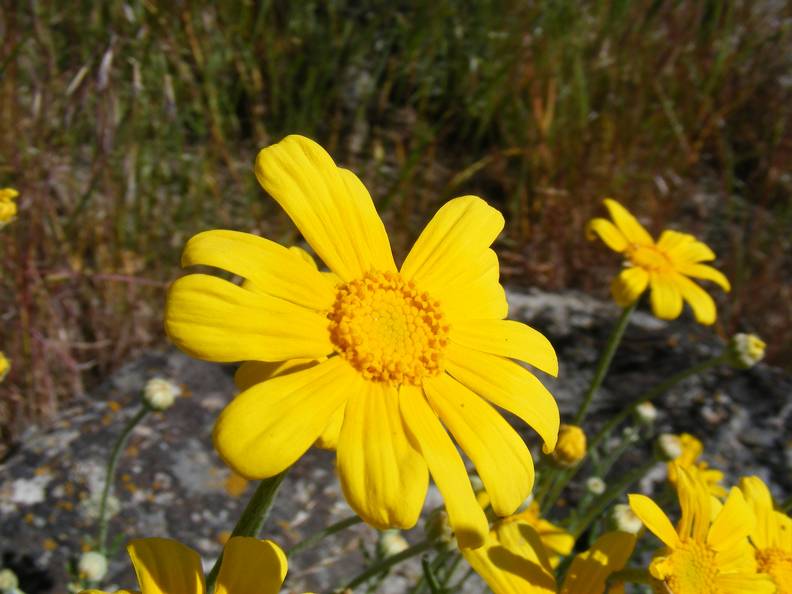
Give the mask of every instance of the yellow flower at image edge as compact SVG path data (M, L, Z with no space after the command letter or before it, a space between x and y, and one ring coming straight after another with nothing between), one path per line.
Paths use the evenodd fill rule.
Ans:
M715 255L707 245L697 240L692 235L671 230L664 230L656 243L636 218L615 200L605 199L605 204L614 222L601 218L596 218L590 221L587 227L587 235L591 239L597 234L612 250L625 255L626 267L614 280L611 287L613 298L620 306L625 307L634 303L647 288L651 289L650 301L654 315L661 319L674 320L682 313L683 300L689 303L698 322L707 325L713 324L717 318L714 300L690 278L697 278L715 282L726 291L730 291L730 283L723 274L714 268L702 263L716 259Z
M1 350L0 352L0 383L4 380L9 371L11 367L10 361Z
M17 210L17 206L14 201L19 194L14 188L2 188L0 191L0 227L9 222L16 216Z
M176 281L168 293L165 326L171 340L190 355L216 362L249 361L241 367L236 381L246 387L221 414L214 431L215 446L225 462L246 478L272 477L289 467L315 442L336 448L338 473L346 500L363 519L377 528L409 528L415 525L425 498L430 473L443 495L451 523L462 546L481 546L488 531L487 519L478 504L454 440L475 464L497 515L511 515L532 489L534 472L530 450L494 406L508 410L532 426L544 440L546 452L555 447L559 423L557 403L539 380L513 358L556 376L558 363L552 346L542 334L521 323L504 320L508 308L499 277L498 259L490 245L504 227L503 215L475 196L451 199L433 217L398 270L394 261L385 228L364 185L352 172L338 167L320 145L301 136L291 136L259 153L255 172L264 189L281 205L330 272L322 273L308 259L263 237L223 230L203 232L189 240L181 260L184 266L202 265L222 269L244 279L242 286L205 274L190 274Z
M757 572L757 566L748 537L755 525L754 515L739 490L733 487L723 505L709 494L707 487L700 479L679 467L677 479L677 490L681 511L681 518L676 529L662 510L648 497L634 494L629 496L630 506L646 527L664 543L665 547L656 553L648 571L657 582L657 591L678 594L771 594L777 590L767 574Z
M146 594L205 594L205 584L200 556L193 550L175 540L159 538L147 538L131 541L127 548L137 577L141 593ZM247 537L233 537L226 544L215 588L215 594L247 594L251 592L262 594L277 594L286 576L288 566L285 554L274 542ZM97 590L85 590L82 594L108 594ZM129 590L120 590L116 594L127 593Z

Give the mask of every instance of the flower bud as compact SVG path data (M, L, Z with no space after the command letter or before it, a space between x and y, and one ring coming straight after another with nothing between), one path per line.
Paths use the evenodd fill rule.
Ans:
M104 578L107 572L108 564L106 557L97 551L90 551L83 554L79 560L78 565L78 571L81 578L91 582L97 582Z
M382 557L385 558L395 555L407 549L410 546L401 534L400 530L396 529L389 529L382 532L378 543L378 549Z
M10 361L1 350L0 353L0 383L4 380L11 366Z
M425 534L428 541L434 543L437 548L445 550L451 550L457 547L456 539L452 528L450 525L447 512L443 509L436 509L429 514L424 525Z
M14 201L19 194L17 191L12 188L2 188L0 191L0 228L12 221L17 213L17 206Z
M633 511L628 504L616 504L612 510L610 518L613 528L620 531L636 534L643 528L643 523Z
M148 406L157 411L163 411L172 406L177 396L181 393L181 389L175 384L168 379L160 378L153 378L146 383L143 393L143 399Z
M656 419L658 415L658 412L655 406L650 402L646 401L638 405L635 410L636 416L640 422L646 425L651 425Z
M18 588L18 579L16 575L12 570L8 569L2 569L0 572L0 592L6 593L4 592L12 591Z
M587 443L585 434L579 426L568 424L562 424L559 429L558 439L556 447L551 455L553 460L559 465L563 467L571 467L576 465L585 457L587 449Z
M586 489L594 495L600 495L604 493L606 489L606 483L599 477L591 477L586 480Z
M738 333L733 336L730 341L728 347L729 361L732 366L739 369L749 369L755 365L764 358L766 343L760 339L757 335L753 334Z
M659 436L655 443L656 447L655 452L657 456L660 460L667 461L675 460L681 456L683 452L683 445L679 436L674 434L664 433Z

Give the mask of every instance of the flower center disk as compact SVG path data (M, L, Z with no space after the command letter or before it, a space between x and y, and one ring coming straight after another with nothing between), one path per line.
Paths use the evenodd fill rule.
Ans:
M675 594L716 594L716 580L718 573L718 569L715 558L715 552L705 545L692 540L683 543L666 559L670 562L666 568L668 575L664 578L669 590Z
M788 594L792 593L792 552L787 551L777 548L769 548L756 551L756 559L758 563L758 572L769 574L775 583L778 589L778 594Z
M439 374L442 370L442 356L448 341L449 328L438 303L425 292L418 290L412 281L406 281L398 273L371 271L360 278L339 286L333 306L328 314L330 338L339 353L368 380L390 383L394 385L407 384L420 385L422 378Z
M627 255L633 265L644 269L648 271L655 271L659 272L671 270L673 268L666 254L662 251L652 246L636 245L634 244L627 248Z

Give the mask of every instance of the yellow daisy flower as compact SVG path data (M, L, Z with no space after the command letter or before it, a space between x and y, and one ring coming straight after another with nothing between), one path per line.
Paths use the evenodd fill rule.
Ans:
M692 435L687 433L683 433L678 436L681 449L681 454L667 465L669 483L676 485L677 479L677 468L680 467L692 474L697 474L706 485L710 494L720 498L726 496L726 489L721 485L724 475L722 471L709 467L708 462L699 459L703 453L703 443Z
M17 210L17 206L14 200L19 194L14 188L2 188L0 191L0 227L9 222L16 216Z
M750 533L750 538L755 548L755 556L759 571L769 574L776 585L778 594L792 594L792 518L774 508L772 497L768 488L758 477L753 476L741 478L739 487L748 503L752 508L757 520L754 528Z
M127 548L138 580L141 594L205 594L205 584L200 555L192 549L174 540L159 538L145 538L131 541ZM232 537L225 546L222 560L215 587L214 594L245 594L252 592L263 594L275 594L279 591L287 573L288 563L285 555L277 544L268 540L260 540L250 537ZM80 594L109 594L98 590L86 590ZM131 594L130 590L119 590L114 594Z
M11 367L11 362L1 350L0 353L0 383L4 380L9 371Z
M711 297L690 278L696 278L713 281L726 291L730 291L730 283L723 274L714 268L701 263L715 259L715 255L709 247L691 235L671 230L664 230L656 243L636 218L615 200L605 198L604 203L609 211L613 222L603 218L596 218L590 221L587 227L587 236L591 239L598 235L612 250L625 255L626 267L614 280L611 287L613 298L620 306L625 307L634 303L647 288L651 289L650 302L655 317L670 320L676 319L682 311L683 299L689 303L698 322L707 325L714 324L716 317L715 304Z
M218 362L247 361L292 362L286 372L245 388L221 414L214 431L215 445L223 460L248 479L274 476L289 467L335 422L339 432L327 438L336 449L338 474L347 501L364 520L379 528L410 528L416 523L425 497L430 473L443 495L451 523L462 546L481 546L489 529L451 435L476 466L498 516L511 515L532 490L533 464L528 447L493 406L504 408L530 424L544 440L547 452L555 447L559 423L557 403L538 379L513 358L556 376L558 363L552 346L542 334L521 323L505 320L507 305L495 254L489 247L505 225L502 215L478 197L467 196L448 201L429 223L398 270L394 261L385 228L364 185L352 172L338 167L320 145L301 136L291 136L259 153L254 171L265 190L283 207L311 247L335 276L321 273L311 263L268 239L232 231L207 231L190 239L181 260L184 266L203 265L222 269L246 280L242 286L208 274L190 274L174 282L167 298L165 326L172 341L192 356Z
M530 523L514 518L509 518L494 525L483 547L476 549L463 549L462 553L471 566L485 581L495 594L603 594L609 575L622 569L632 553L636 540L635 535L623 532L608 532L597 539L591 548L573 559L564 581L559 590L554 576L551 556L537 530Z
M776 591L769 575L758 573L748 536L754 528L754 516L739 489L732 488L723 505L709 494L705 484L683 469L678 469L677 490L681 511L681 518L676 530L662 510L649 497L633 494L629 496L630 506L646 527L667 546L656 554L649 568L650 574L657 581L655 585L657 593L690 594L769 594Z

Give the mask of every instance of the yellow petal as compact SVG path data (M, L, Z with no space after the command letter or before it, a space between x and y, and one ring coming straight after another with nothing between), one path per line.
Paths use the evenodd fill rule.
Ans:
M330 450L336 450L344 417L344 405L341 405L331 416L329 422L317 439L314 445L320 448Z
M746 540L755 523L755 519L750 507L745 501L740 490L733 486L723 506L711 526L707 538L707 542L715 551L725 551L735 546L742 540Z
M558 373L558 363L555 351L549 340L541 333L525 324L509 320L491 320L479 320L457 321L451 326L450 339L461 346L480 351L523 361L555 377Z
M448 373L481 397L485 398L493 404L514 414L533 428L543 440L545 452L552 452L556 445L560 423L559 409L553 396L531 372L517 364L504 358L469 349L450 343L446 351L446 368Z
M226 230L213 230L197 234L188 241L182 256L182 266L205 265L225 270L250 281L255 286L273 296L316 310L326 310L332 305L335 295L334 287L317 269L285 247L261 237L246 233Z
M221 458L238 473L250 479L274 476L289 467L311 446L328 424L334 412L344 403L360 380L358 375L342 358L334 357L313 367L262 382L239 394L221 413L214 430L214 444Z
M606 219L602 218L595 218L590 221L586 228L586 235L589 240L593 240L597 235L612 250L620 253L625 251L628 246L628 242L622 232L612 223Z
M498 531L490 533L484 546L477 549L463 549L462 553L470 565L485 581L495 594L556 594L555 581L539 537L531 527L521 522L509 522L499 527Z
M142 594L203 594L205 590L202 566L200 556L193 550L175 540L158 538L133 539L126 548L131 559Z
M647 288L649 281L649 275L647 271L642 268L636 267L631 267L623 270L613 281L611 287L611 292L614 299L617 304L622 307L627 307L635 302Z
M774 594L778 592L774 583L770 577L766 574L756 574L752 575L744 573L739 575L718 575L715 579L715 585L716 591L720 594Z
M500 516L512 514L531 492L534 476L533 462L528 448L516 432L501 415L486 402L450 376L445 374L424 380L424 389L432 406L464 452L471 458L490 497L493 510Z
M235 385L239 391L243 391L257 384L272 378L315 366L321 361L313 359L291 359L287 361L272 362L258 361L247 361L242 363L235 373L234 378Z
M402 385L400 391L400 407L409 437L416 445L424 457L434 481L443 496L450 523L454 530L460 548L479 547L484 543L485 537L489 530L487 519L475 496L464 464L456 448L434 412L430 407L421 389L410 385Z
M675 264L698 262L714 260L716 256L712 250L704 243L696 240L694 236L692 235L671 230L666 230L661 235L658 241L657 246L670 257Z
M463 315L467 318L501 318L506 315L507 307L503 290L498 281L498 259L489 247L503 228L504 220L502 214L479 198L472 196L466 196L451 200L441 207L422 232L402 265L401 273L404 278L415 281L420 288L442 303L444 311L452 320Z
M756 521L755 527L751 534L751 539L756 547L762 549L778 545L773 538L774 527L772 522L773 502L768 488L760 478L755 476L740 478L739 486L747 502L752 508Z
M619 203L612 199L605 199L604 203L609 212L612 219L618 229L622 233L629 243L640 245L655 245L652 237L630 212Z
M216 362L230 362L246 360L280 361L295 358L320 358L333 350L327 327L327 319L318 313L271 296L250 291L216 277L202 274L190 274L175 281L169 290L165 314L165 329L170 339L182 350L194 357Z
M683 299L688 302L692 309L695 317L698 322L705 325L710 325L715 322L717 315L715 303L710 295L695 283L684 276L676 274L673 281L677 287Z
M705 542L710 525L712 502L707 487L698 472L677 465L676 474L676 486L681 512L678 528L679 535L688 536L699 542Z
M372 526L382 529L391 528L410 529L415 525L423 505L428 485L428 472L425 460L407 438L399 409L399 396L396 388L385 384L361 380L363 387L351 392L346 406L337 449L338 474L345 497L353 510Z
M650 299L653 312L655 316L661 319L668 320L676 319L680 315L683 303L680 291L670 276L653 272L650 277L651 294Z
M320 145L305 137L290 135L280 142L260 151L256 159L255 173L262 186L282 207L320 258L345 282L360 277L369 270L396 271L386 232L367 190L354 174L336 166L331 157Z
M684 275L714 282L727 292L731 291L731 285L727 278L719 271L709 265L701 264L684 264L676 266L677 271Z
M672 548L676 547L679 543L679 537L670 521L664 512L658 507L656 503L646 496L637 494L630 494L628 497L630 507L648 529L658 537L663 543Z
M590 549L576 556L572 562L568 571L560 594L602 594L605 590L606 583L611 574L623 569L633 552L636 540L635 535L625 532L613 531L601 535L595 542Z
M117 590L112 593L100 590L94 589L87 590L81 590L78 594L141 594L137 591L125 590Z
M285 554L276 543L269 540L261 540L251 537L232 537L225 546L214 594L278 594L286 575L288 566ZM175 591L169 594L182 594Z

